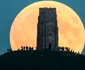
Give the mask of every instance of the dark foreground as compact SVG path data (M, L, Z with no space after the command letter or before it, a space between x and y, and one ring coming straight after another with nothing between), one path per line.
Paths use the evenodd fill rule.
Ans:
M0 70L85 70L85 56L77 54L75 54L68 52L64 52L50 51L17 51L13 52L9 52L5 54L0 56Z

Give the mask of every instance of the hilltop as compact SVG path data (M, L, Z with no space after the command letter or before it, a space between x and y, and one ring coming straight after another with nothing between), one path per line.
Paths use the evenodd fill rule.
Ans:
M85 65L85 56L80 54L75 54L70 52L60 51L62 52L58 51L36 51L31 50L27 51L16 51L8 52L0 56L0 68L1 68L0 70L7 70L5 69L10 70L37 70L35 69L40 70L46 70L44 69L49 70L47 69L52 70L75 70L73 69L80 70L85 69L84 67Z

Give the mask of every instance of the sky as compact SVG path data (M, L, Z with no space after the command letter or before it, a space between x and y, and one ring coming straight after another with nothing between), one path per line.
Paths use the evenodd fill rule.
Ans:
M9 38L10 28L14 19L21 10L27 6L35 2L39 1L41 0L0 0L0 55L1 55L7 52L7 49L11 48L10 47L10 42ZM82 21L85 28L85 7L84 9L85 0L54 0L62 3L63 3L69 6L70 7L78 14ZM83 50L83 55L85 52L85 50Z

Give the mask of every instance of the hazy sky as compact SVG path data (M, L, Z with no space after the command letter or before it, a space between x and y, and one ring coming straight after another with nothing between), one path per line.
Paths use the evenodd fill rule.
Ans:
M0 0L0 55L8 51L7 50L9 47L10 49L9 35L11 25L13 21L16 16L22 9L28 5L33 3L37 1L41 1L39 0ZM80 17L85 27L85 10L84 5L85 7L84 3L85 5L85 0L55 0L58 1L67 5L72 8L73 8L73 9Z

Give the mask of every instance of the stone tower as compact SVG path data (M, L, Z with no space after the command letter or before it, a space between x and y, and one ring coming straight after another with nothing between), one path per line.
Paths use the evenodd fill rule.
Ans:
M57 49L58 45L58 32L57 21L56 8L39 8L39 14L38 18L37 31L37 50L41 50L48 49L53 50L53 51Z

